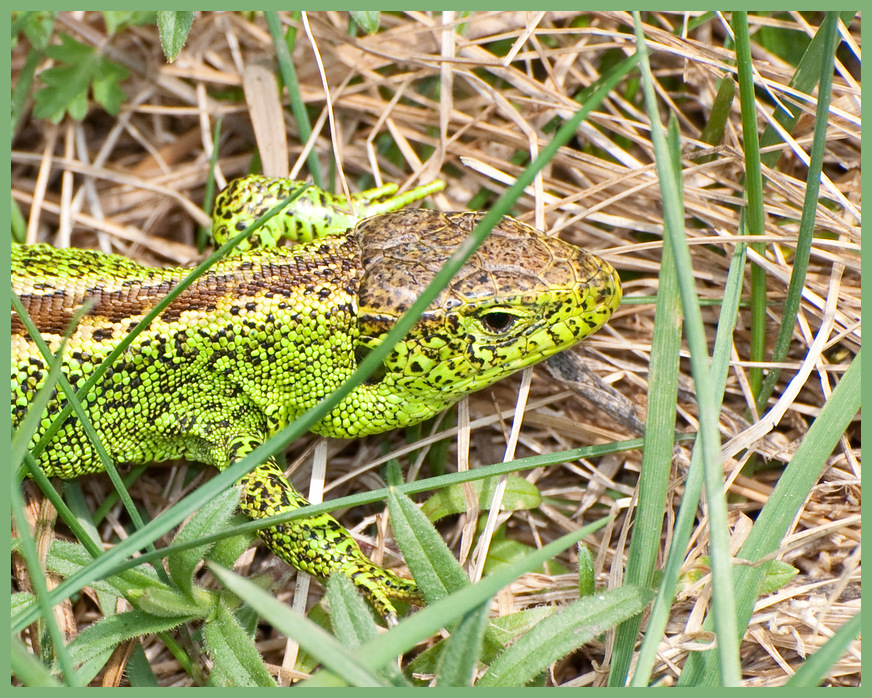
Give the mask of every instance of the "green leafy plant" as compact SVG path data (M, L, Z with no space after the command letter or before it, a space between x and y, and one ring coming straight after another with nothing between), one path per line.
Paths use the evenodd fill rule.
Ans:
M60 36L60 44L46 47L45 53L58 64L42 72L38 77L46 85L36 92L34 117L46 118L58 124L67 112L72 119L81 120L88 112L90 95L111 115L117 115L126 94L119 84L129 77L127 69L108 59L95 48L84 45L63 32Z
M232 590L288 637L295 639L324 668L306 683L310 685L411 685L413 673L432 673L437 686L471 686L480 673L479 686L529 685L552 663L623 620L643 611L654 595L654 591L627 586L584 598L559 610L548 608L526 610L491 622L488 617L490 598L522 573L535 568L581 538L606 524L606 519L581 528L504 567L472 585L438 533L410 499L392 490L388 501L398 543L429 604L387 632L378 636L371 612L346 578L335 574L327 585L334 637L313 622L298 615L255 584L224 569L212 566L213 572ZM449 636L412 662L403 676L396 668L395 658L444 628Z
M87 685L103 668L117 646L131 639L168 632L184 624L201 623L205 650L212 657L215 669L207 681L216 685L275 685L254 648L251 632L245 629L237 614L242 604L234 595L205 588L195 582L195 574L204 557L223 565L231 565L250 543L250 536L238 536L194 547L183 547L207 531L213 532L225 526L233 516L237 506L238 490L231 487L197 512L174 539L177 549L167 557L170 579L164 583L151 565L144 565L94 582L92 586L97 593L105 616L81 632L65 649L76 672L76 683ZM45 562L47 570L63 577L70 577L95 561L83 545L55 539ZM32 603L32 594L21 592L12 596L13 609ZM134 608L120 613L113 613L117 600L123 596ZM22 547L19 539L13 542L14 549Z

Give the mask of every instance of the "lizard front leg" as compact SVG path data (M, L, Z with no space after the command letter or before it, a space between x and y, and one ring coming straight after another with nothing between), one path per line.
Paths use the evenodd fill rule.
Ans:
M259 530L259 534L271 551L295 568L324 579L335 573L343 574L364 592L380 615L390 624L396 624L398 615L390 599L401 599L420 604L421 598L414 581L400 577L372 563L363 553L349 532L331 515L323 513L309 518L300 519ZM295 510L308 505L307 500L296 491L273 459L270 459L239 480L242 493L240 508L249 519L256 520ZM227 445L235 460L239 460L261 443L258 439L240 436Z

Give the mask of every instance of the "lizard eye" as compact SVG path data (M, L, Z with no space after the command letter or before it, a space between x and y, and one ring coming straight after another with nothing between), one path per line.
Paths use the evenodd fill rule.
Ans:
M502 311L496 310L496 311L485 313L482 319L482 323L486 330L495 334L502 334L508 332L516 322L517 318L515 315Z

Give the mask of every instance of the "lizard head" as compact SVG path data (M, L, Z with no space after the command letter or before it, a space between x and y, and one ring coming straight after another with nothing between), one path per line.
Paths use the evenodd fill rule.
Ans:
M426 419L466 395L571 346L598 329L609 319L622 297L619 278L612 266L594 255L511 218L504 218L427 310L364 386L413 415L410 419L398 419L409 424ZM380 344L397 319L407 310L485 214L477 213L443 213L427 210L405 210L368 218L356 226L363 260L358 297L358 360Z

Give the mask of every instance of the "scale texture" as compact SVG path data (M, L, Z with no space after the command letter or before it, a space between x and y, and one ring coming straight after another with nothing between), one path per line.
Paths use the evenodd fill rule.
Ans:
M114 462L134 464L181 458L227 468L338 388L413 302L484 214L409 209L374 215L352 227L315 224L314 240L289 247L253 247L226 257L191 285L140 335L103 376L82 405ZM325 436L357 437L414 424L433 416L466 395L580 341L607 321L621 299L620 282L614 269L599 257L505 217L374 375L351 393L312 430ZM70 336L63 355L63 373L77 390L124 336L190 272L185 268L150 268L121 257L85 250L15 245L12 252L12 285L51 350L56 352L75 315L86 301L92 304ZM260 534L273 551L295 567L322 578L339 571L364 590L378 611L391 621L396 617L390 598L420 601L415 584L371 563L341 525L327 514L265 529ZM48 374L47 365L16 313L12 317L11 413L13 426L19 425ZM77 418L69 416L39 456L39 465L48 476L72 478L104 469ZM254 520L306 505L271 458L241 480L241 510ZM264 195L262 178L252 178L258 186L238 185L219 202L215 218L234 231L247 223L234 221L233 211ZM56 391L33 438L36 444L67 401Z

